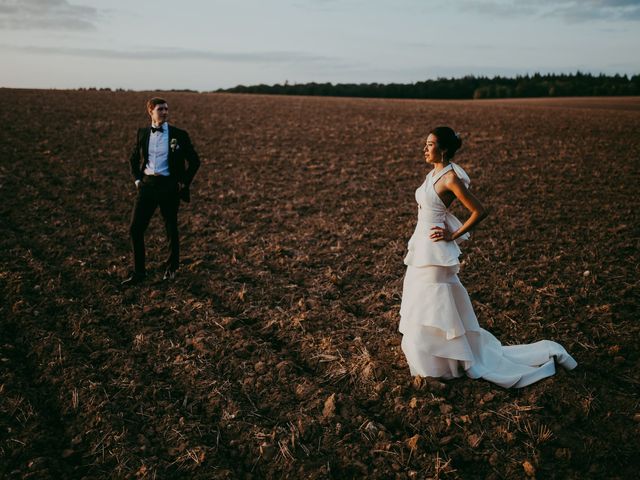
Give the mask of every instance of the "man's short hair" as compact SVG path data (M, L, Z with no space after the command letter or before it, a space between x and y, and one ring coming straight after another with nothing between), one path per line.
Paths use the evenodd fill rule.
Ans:
M150 111L154 110L154 108L158 105L162 104L166 104L167 102L166 100L158 97L153 97L147 101L147 110Z

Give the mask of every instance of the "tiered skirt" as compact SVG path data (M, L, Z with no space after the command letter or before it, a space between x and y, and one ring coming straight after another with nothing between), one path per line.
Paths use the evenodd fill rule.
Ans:
M548 339L525 345L503 346L497 338L479 326L468 294L458 277L459 265L439 266L432 265L419 267L408 265L404 281L399 331L403 334L402 347L412 374L428 377L454 378L466 375L472 378L482 378L506 388L513 387L523 387L555 374L555 362L567 369L575 368L577 363L562 346Z

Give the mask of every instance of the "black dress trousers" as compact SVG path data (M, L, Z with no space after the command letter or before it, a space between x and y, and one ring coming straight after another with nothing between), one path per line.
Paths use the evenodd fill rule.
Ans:
M130 227L130 233L133 250L135 272L142 275L146 273L145 258L144 234L157 207L159 206L165 226L169 250L169 254L166 261L166 267L177 271L179 264L179 242L177 218L180 201L177 182L170 176L150 176L144 175L141 182L134 205Z

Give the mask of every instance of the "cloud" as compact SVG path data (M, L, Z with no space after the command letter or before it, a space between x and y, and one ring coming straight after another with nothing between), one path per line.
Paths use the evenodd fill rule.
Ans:
M254 52L226 52L176 48L171 47L162 48L118 50L92 48L70 47L23 46L0 45L0 49L32 54L49 55L61 55L83 57L125 60L197 60L245 63L264 63L271 64L294 63L315 63L319 64L334 63L339 63L339 59L331 57L292 51Z
M537 8L528 3L522 3L518 1L506 1L480 0L465 0L459 3L462 11L469 12L473 12L492 16L511 17L522 16L536 14L538 10Z
M640 6L640 0L592 0L588 3L598 4L604 6L614 6L612 7L621 6Z
M640 0L541 0L534 2L527 0L465 0L458 3L460 9L466 12L474 12L496 17L522 17L531 16L536 17L559 18L570 23L575 23L599 20L628 21L635 21L640 20Z
M18 30L33 29L89 30L94 30L100 13L96 8L72 4L65 0L0 0L0 27L4 29Z
M640 0L587 0L582 2L574 1L569 1L561 2L551 11L547 12L545 16L558 16L568 22L573 23L578 23L596 20L631 21L635 21L640 20Z

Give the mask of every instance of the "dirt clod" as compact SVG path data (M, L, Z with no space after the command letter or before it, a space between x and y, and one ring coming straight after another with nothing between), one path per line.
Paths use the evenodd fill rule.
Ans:
M322 414L325 419L332 418L335 414L336 410L335 393L333 393L325 400Z

